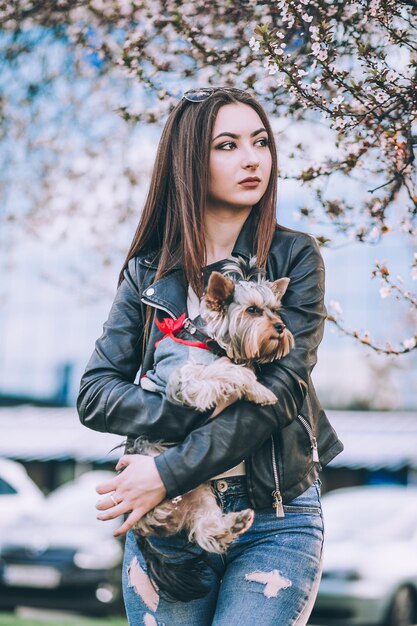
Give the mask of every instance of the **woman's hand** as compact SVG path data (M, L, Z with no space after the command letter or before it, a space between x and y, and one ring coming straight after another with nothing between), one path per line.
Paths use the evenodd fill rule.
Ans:
M101 483L95 488L98 494L107 496L98 501L95 508L104 512L96 517L100 520L109 520L130 512L126 520L113 534L117 536L125 534L132 526L166 497L166 491L158 471L153 457L136 454L122 456L116 466L116 472L124 468L122 472L109 481Z

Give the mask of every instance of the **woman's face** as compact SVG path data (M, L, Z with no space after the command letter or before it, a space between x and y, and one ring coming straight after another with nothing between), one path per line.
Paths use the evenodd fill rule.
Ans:
M208 207L213 208L247 208L257 203L265 192L271 175L272 160L267 132L257 112L247 104L238 103L224 105L219 109L213 131L209 165L209 176Z

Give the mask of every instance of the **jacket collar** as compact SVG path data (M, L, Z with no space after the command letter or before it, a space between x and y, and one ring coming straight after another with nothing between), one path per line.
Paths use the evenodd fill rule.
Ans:
M161 310L173 317L177 318L186 311L187 299L187 287L184 274L182 270L182 265L178 263L172 267L170 273L153 283L144 290L142 294L142 302ZM232 252L232 256L242 256L248 260L253 253L253 245L255 228L256 224L253 210L249 215L242 227L235 244ZM155 254L149 253L146 258L139 258L139 262L149 268L157 269L159 254Z

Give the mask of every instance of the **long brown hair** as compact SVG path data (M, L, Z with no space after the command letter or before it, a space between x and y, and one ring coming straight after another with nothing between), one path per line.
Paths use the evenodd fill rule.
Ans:
M123 273L130 259L139 252L144 253L154 252L159 258L155 281L165 275L175 263L182 263L186 280L198 295L202 295L201 269L206 264L204 238L204 209L208 192L209 178L209 162L213 128L218 111L223 105L238 103L249 105L257 112L268 134L272 160L271 176L266 191L260 200L253 208L256 214L256 228L254 234L254 248L259 266L265 267L276 224L277 160L275 143L270 123L262 106L250 95L242 91L229 91L217 88L211 96L201 102L191 102L183 98L171 112L162 133L154 166L148 194L141 217L119 277L119 286L123 279Z

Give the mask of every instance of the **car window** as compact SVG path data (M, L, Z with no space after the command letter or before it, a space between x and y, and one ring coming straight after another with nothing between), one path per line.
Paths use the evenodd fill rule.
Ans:
M366 489L362 491L358 489L355 493L335 493L323 498L323 509L327 539L332 540L346 539L346 538L376 542L382 539L388 539L409 540L413 535L417 527L417 502L415 498L409 498L407 493L396 494L387 492L370 493Z
M120 520L112 520L105 523L96 519L98 512L95 507L95 503L101 498L95 490L96 484L115 475L109 472L95 472L96 475L83 477L82 478L65 484L50 493L45 499L42 505L33 516L39 523L43 524L47 523L50 525L62 524L64 519L66 525L88 527L97 527L104 530L119 526Z
M0 495L12 495L17 494L16 490L11 484L4 480L4 479L0 478Z

